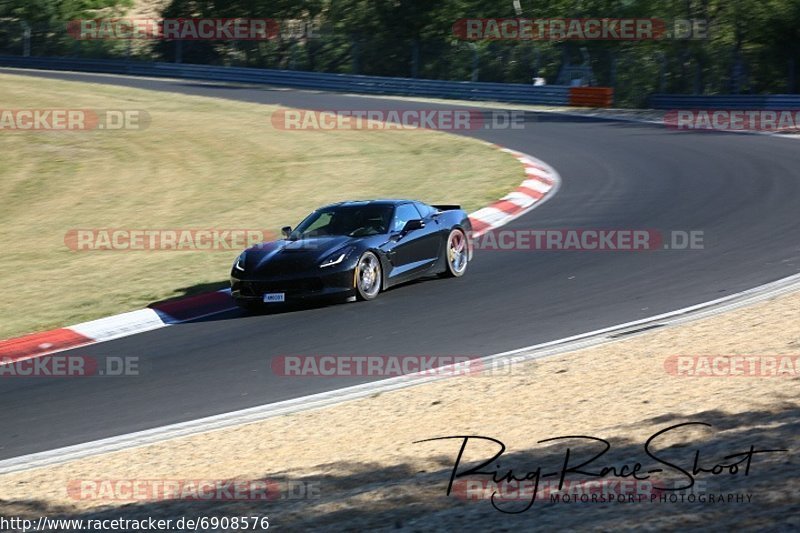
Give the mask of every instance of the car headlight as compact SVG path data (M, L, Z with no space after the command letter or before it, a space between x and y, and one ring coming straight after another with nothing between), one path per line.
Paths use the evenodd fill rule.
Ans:
M234 267L236 270L243 271L245 270L246 254L247 254L246 250L239 255L239 256L235 262Z
M324 268L336 265L342 263L352 251L354 247L347 247L349 248L340 249L336 251L330 255L320 264L320 268Z

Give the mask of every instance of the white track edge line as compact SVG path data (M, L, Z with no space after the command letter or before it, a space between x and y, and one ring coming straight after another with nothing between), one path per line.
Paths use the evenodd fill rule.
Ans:
M449 376L422 376L411 374L385 380L270 404L142 431L16 457L0 461L0 475L8 473L59 464L90 456L142 446L178 437L192 435L236 425L254 422L282 414L287 414L313 408L318 408L369 395L445 378ZM510 154L518 159L527 158L540 164L549 172L553 180L553 186L544 197L527 208L510 215L499 224L491 226L486 231L502 226L542 205L556 194L562 180L556 170L545 162L526 154L484 141L484 144ZM225 310L202 316L208 316L229 311ZM104 339L96 343L105 342L113 339ZM164 323L163 328L173 324ZM194 317L190 320L195 320L204 317Z
M60 464L100 454L135 448L164 441L261 421L272 417L325 407L382 393L449 378L446 366L439 375L412 374L344 388L285 401L263 405L204 418L37 453L30 454L0 461L0 475ZM608 335L629 332L633 334L646 325L671 326L707 317L788 293L800 288L800 273L779 280L717 299L669 312L589 332L496 354L477 359L484 364L505 360L511 365L624 339Z
M261 421L277 416L321 408L374 395L454 377L446 372L454 364L440 370L443 375L411 374L289 400L250 408L185 422L8 459L0 461L0 475L60 464L105 453L127 450L176 438L190 436ZM507 359L509 364L517 364L629 338L612 337L608 334L616 334L650 325L672 326L718 314L795 291L800 287L800 273L767 284L718 299L677 310L614 326L476 359L484 364Z

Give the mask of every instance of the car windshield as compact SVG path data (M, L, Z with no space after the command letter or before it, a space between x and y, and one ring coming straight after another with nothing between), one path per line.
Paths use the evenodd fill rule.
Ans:
M323 236L344 236L359 237L387 233L393 210L393 206L388 204L364 204L356 205L333 206L315 211L300 223L291 235L291 239L302 239Z

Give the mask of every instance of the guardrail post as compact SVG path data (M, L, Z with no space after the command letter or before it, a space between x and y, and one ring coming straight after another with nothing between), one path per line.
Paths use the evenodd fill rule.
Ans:
M298 45L296 41L293 40L289 46L289 70L297 70L297 59L298 53L297 49Z
M703 85L702 78L702 66L698 58L695 64L695 68L693 86L693 94L698 95L703 94L702 85Z
M358 37L356 34L352 34L350 38L351 42L351 68L352 74L359 74L360 68L359 60L360 58L360 47Z
M23 57L30 57L31 26L25 21L20 21L23 28Z
M610 73L609 75L610 81L609 85L612 87L616 87L617 83L617 70L618 64L616 52L612 51L610 53Z
M541 52L539 48L533 45L533 60L531 64L532 74L532 78L539 77L539 73L541 64Z
M419 41L415 38L412 42L412 50L411 73L411 78L418 78L419 68Z
M471 81L476 83L479 79L479 68L480 58L477 44L470 42L466 44L472 51L472 66Z

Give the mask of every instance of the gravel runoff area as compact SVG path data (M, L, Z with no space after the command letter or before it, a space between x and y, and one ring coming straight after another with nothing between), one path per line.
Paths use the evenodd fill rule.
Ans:
M272 418L265 421L0 477L0 513L5 516L95 518L171 518L226 515L269 516L271 526L293 530L442 529L471 526L508 530L524 527L601 530L691 527L776 531L800 527L798 436L800 432L800 328L800 293L795 293L679 326L663 328L607 344L490 372L459 376L321 409ZM595 492L615 501L553 502L553 479L541 483L542 493L526 512L514 515L496 510L520 510L529 504L530 481L516 496L511 485L503 488L509 499L487 500L493 490L486 476L460 476L450 497L445 494L461 440L416 441L458 435L486 436L502 441L507 448L499 469L512 469L518 478L537 469L561 471L567 447L586 460L599 448L586 441L539 442L548 438L571 435L594 436L611 442L611 450L585 469L595 473L601 469L642 463L644 470L662 466L653 483L595 485ZM114 501L107 498L124 496L119 480L179 481L188 498L196 497L190 486L199 480L238 480L250 488L269 479L268 501L205 501L159 498L154 501ZM693 490L660 492L651 487L679 488L690 478L675 468L659 465L644 452L645 441L656 432L687 421L709 423L675 429L654 441L651 449L657 457L691 473L696 451L701 469L743 460L724 457L750 450L785 449L789 452L753 454L750 468L725 469L717 476L699 470ZM497 445L472 439L462 459L461 472L494 455ZM748 361L714 367L713 359L675 359L679 356L733 356L783 356L756 360L757 375L749 375ZM581 497L581 474L567 474L573 496ZM745 375L729 375L725 369L744 371Z

